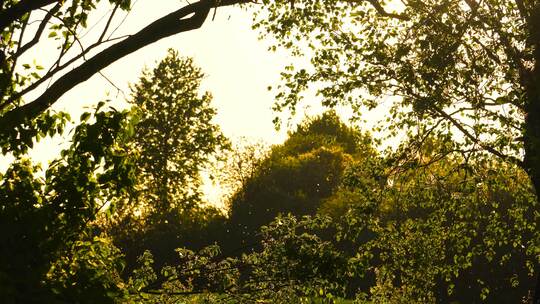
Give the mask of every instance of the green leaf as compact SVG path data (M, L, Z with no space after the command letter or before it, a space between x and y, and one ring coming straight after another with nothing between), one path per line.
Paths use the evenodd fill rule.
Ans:
M90 119L91 113L87 112L83 113L80 117L80 121L82 122L84 122L88 121L89 117Z

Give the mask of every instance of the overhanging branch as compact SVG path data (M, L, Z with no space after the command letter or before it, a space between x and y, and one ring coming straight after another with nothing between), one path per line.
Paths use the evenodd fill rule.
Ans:
M183 7L176 11L155 21L135 34L105 49L58 79L40 96L31 102L6 113L0 118L0 135L5 134L41 114L54 103L64 94L79 84L87 80L102 69L123 57L161 39L183 32L189 31L201 27L209 13L211 8L251 2L250 0L201 0Z
M2 30L27 13L53 3L60 2L60 0L22 0L11 6L1 11L0 12L0 30Z

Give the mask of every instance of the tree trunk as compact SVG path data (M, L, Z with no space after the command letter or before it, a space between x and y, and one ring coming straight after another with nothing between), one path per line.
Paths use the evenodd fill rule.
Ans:
M534 64L533 70L521 73L521 79L525 89L526 98L525 105L524 147L525 152L524 161L524 165L535 189L537 204L540 192L540 3L532 8L528 21L529 31L529 36L527 42L528 45L533 48ZM540 264L536 256L535 266L536 274L536 284L534 296L532 304L540 304Z
M540 127L540 111L538 111L533 115L529 114L527 119L526 128L526 139L525 160L526 160L525 164L529 171L529 175L531 178L536 193L537 201L540 193L540 139L539 135ZM540 304L540 266L537 260L536 262L536 275L537 279L533 301L532 304ZM530 130L529 124L530 116L535 117L534 127L535 137L531 137L532 130ZM536 105L540 104L540 98L535 101Z
M525 112L526 112L524 136L524 147L525 151L524 164L530 177L536 193L537 201L540 193L540 42L536 42L534 54L536 59L534 69L526 77L525 83L526 85L526 97ZM532 304L540 304L540 266L536 260L536 271L537 281L533 300ZM533 37L536 35L530 35Z
M540 69L535 69L531 78L531 82L527 88L527 97L524 142L525 153L524 162L525 167L534 187L536 195L538 201L540 190L540 90L537 88L540 88L540 74ZM536 264L537 280L533 304L540 304L540 266L537 261ZM537 66L540 66L540 62L537 59ZM540 50L536 52L540 54Z
M524 163L530 177L535 190L537 201L540 193L540 96L537 96L534 100L528 99L527 114L525 126L525 159ZM536 265L537 279L533 304L540 304L540 266L537 261Z

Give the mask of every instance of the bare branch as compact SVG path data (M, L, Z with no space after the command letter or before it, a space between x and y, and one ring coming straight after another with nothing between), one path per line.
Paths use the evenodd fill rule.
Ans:
M12 6L0 11L0 30L5 28L26 14L32 11L46 6L53 3L62 3L65 1L55 0L21 0Z
M14 56L15 57L19 57L27 51L38 43L44 31L47 24L55 13L58 12L61 7L60 3L57 4L57 5L47 12L46 16L44 18L41 22L32 40L20 48Z
M182 32L188 31L199 28L204 22L211 8L215 7L252 2L248 0L202 0L188 5L155 21L137 33L107 48L72 70L61 77L56 81L40 96L31 102L8 112L0 118L0 132L7 132L36 117L57 101L61 96L79 84L87 80L102 69L121 58L143 47L166 37Z
M120 5L118 3L114 8L110 15L108 20L103 30L101 35L98 40L98 42L104 41L103 40L108 30L115 15Z
M90 51L99 46L103 43L117 41L115 40L123 39L130 36L121 36L123 37L113 38L97 43L92 44L83 50L78 54L64 63L60 65L60 61L63 55L63 52L60 56L50 69L45 75L35 82L18 92L11 95L11 96L4 104L0 105L0 110L6 107L4 106L16 100L35 89L42 84L53 77L59 72L63 70L78 60L85 57Z

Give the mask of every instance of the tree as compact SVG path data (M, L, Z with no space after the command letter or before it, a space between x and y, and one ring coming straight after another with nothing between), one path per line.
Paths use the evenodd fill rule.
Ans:
M299 125L295 131L290 133L288 139L281 145L274 146L265 160L258 166L257 170L231 198L229 214L232 234L236 234L242 244L249 244L254 242L254 237L261 226L270 223L277 215L290 213L296 216L315 215L322 202L333 194L340 182L344 168L355 158L359 159L373 152L369 135L363 134L356 128L345 125L333 111L328 111L320 116L306 120ZM230 243L237 244L237 240Z
M227 202L234 195L243 195L237 193L244 189L250 179L254 178L264 161L268 157L269 147L263 141L251 141L244 137L237 139L231 149L225 152L223 159L215 164L212 169L212 177L217 180L220 189L224 192L222 202Z
M132 86L132 111L138 113L138 122L134 128L134 135L126 145L126 149L139 156L136 161L137 171L136 190L128 195L113 217L109 217L109 223L104 222L107 231L114 236L116 244L123 250L127 263L127 272L132 269L137 258L146 250L150 249L154 255L156 264L160 266L171 260L175 248L182 246L192 249L199 249L214 242L216 237L211 234L221 230L219 225L224 223L224 216L217 210L205 205L200 189L201 183L201 172L213 158L219 158L222 151L228 148L228 143L218 127L212 121L216 113L215 109L211 107L211 95L208 91L201 95L200 84L204 76L200 69L195 66L191 58L181 57L178 52L171 49L163 60L152 70L144 70L138 82Z
M539 242L537 204L534 193L525 173L517 167L503 162L493 157L485 159L467 161L457 155L439 159L444 150L444 141L430 139L423 149L423 153L389 176L389 183L376 200L358 200L355 204L359 205L348 215L350 219L366 225L351 231L370 231L371 236L361 251L368 252L373 256L371 262L378 280L372 290L372 297L384 295L394 298L399 295L417 303L436 302L520 302L530 296L529 292L534 288L533 276L533 266L537 257L535 251ZM433 159L438 161L427 166Z
M111 22L119 10L130 10L131 0L110 0L111 8L107 22L95 41L86 46L80 35L80 30L86 27L88 17L94 10L99 0L71 1L49 0L10 0L0 2L0 85L0 143L3 153L10 151L25 151L30 146L38 133L45 131L54 133L53 128L37 124L38 117L52 117L56 119L63 117L46 112L62 95L117 60L147 45L166 37L179 33L199 28L204 22L211 9L226 6L251 2L247 0L201 0L188 4L153 22L138 32L124 37L112 37ZM50 42L58 41L58 57L44 74L39 74L45 67L20 62L21 56L31 50L38 50L43 40ZM40 24L34 33L30 29L30 23L35 21ZM40 94L41 85L57 78ZM31 94L39 95L31 101L25 100ZM35 16L41 12L45 15L41 18ZM28 40L24 39L28 35L32 37Z
M434 134L450 139L460 136L448 150L447 155L458 153L482 155L487 153L520 166L528 175L537 192L540 187L540 23L540 3L536 1L485 1L467 0L429 1L402 1L390 2L374 0L362 1L333 0L328 1L264 1L269 12L260 15L256 26L277 38L278 44L300 53L303 42L313 50L311 68L285 72L283 91L278 94L279 101L276 108L294 107L301 96L301 92L316 82L325 105L333 106L339 103L350 103L357 109L372 109L390 97L392 103L385 130L392 134L403 128L416 140L407 149L418 149L427 137ZM537 260L537 285L533 303L540 303L540 274Z
M199 200L200 172L208 163L211 157L219 150L227 148L227 140L212 121L216 112L210 105L211 97L209 91L199 96L200 83L204 76L199 68L194 66L192 59L180 57L177 51L169 50L167 55L152 72L144 71L138 83L133 86L133 98L130 103L136 105L141 114L141 121L137 124L132 142L141 155L138 164L141 176L141 191L137 199L160 213L173 209L189 209Z

